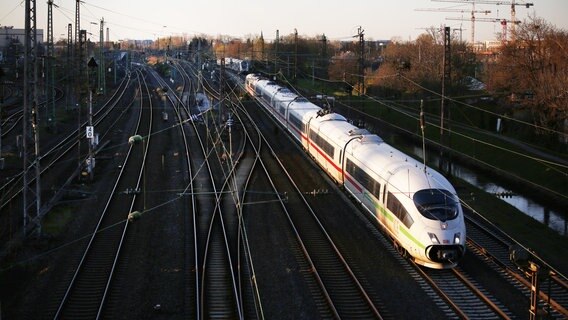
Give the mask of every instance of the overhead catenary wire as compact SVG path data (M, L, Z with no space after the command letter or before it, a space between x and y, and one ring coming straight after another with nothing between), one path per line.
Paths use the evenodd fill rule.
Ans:
M506 115L497 113L474 106L454 99L448 96L444 96L437 92L433 90L427 88L417 83L411 79L401 74L400 76L401 78L426 91L436 95L440 97L461 105L475 109L482 112L486 113L509 120L515 122L532 127L535 129L537 129L561 135L566 135L568 134L553 129L544 127L531 123L510 117Z
M473 142L485 145L525 158L541 163L558 172L564 174L561 170L562 168L566 169L568 166L560 163L543 159L538 157L532 156L526 153L520 152L500 146L468 136L465 134L454 131L452 131L452 134L460 136ZM545 187L510 172L506 172L517 179L535 187L544 190L561 198L568 198L568 196L560 192ZM406 112L398 107L394 107L385 101L380 100L375 97L364 95L367 99L374 101L395 111L403 114L414 119L418 120L418 116L412 112ZM467 154L460 153L461 155L495 170L499 171L503 171L502 169ZM392 126L411 135L416 135L416 133L407 129L394 125ZM358 110L339 101L339 103L355 111L363 113L364 112ZM428 139L429 143L440 146L438 142ZM431 125L437 128L441 128L438 124L432 123ZM367 114L367 116L379 120L379 118ZM285 80L288 84L292 85L286 78ZM349 82L343 81L343 82L347 83Z
M472 141L473 142L482 144L502 150L513 154L522 157L542 163L553 167L566 169L568 166L559 162L548 160L525 153L513 150L471 137L465 134L452 131L452 134L456 134ZM558 131L529 123L528 122L516 119L474 106L460 101L450 97L446 97L448 100L470 108L512 121L538 129L547 130L548 132L567 135ZM391 105L395 101L384 100L380 100L375 97L365 94L364 97L370 100L378 103L394 111L401 113L414 119L419 120L418 116L415 116L414 113L405 112L399 108ZM411 83L419 88L436 95L443 99L443 95L433 90L427 88L406 77L401 74L385 75L384 78L399 77ZM318 78L318 80L331 82L348 84L354 87L354 85L345 80L329 80ZM441 127L436 124L431 124L439 129ZM353 107L349 106L350 109L355 110ZM411 109L413 107L404 106ZM477 158L476 161L480 161Z

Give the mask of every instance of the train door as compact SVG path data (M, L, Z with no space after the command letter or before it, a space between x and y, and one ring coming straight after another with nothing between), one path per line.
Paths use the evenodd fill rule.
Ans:
M311 130L312 132L311 122L313 119L313 117L310 117L306 125L306 140L304 146L305 149L308 154L311 155L311 151L310 153L311 147L310 148L311 141Z

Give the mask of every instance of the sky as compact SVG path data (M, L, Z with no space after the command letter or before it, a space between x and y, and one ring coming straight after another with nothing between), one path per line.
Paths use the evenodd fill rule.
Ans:
M324 1L294 0L279 1L269 0L205 0L201 1L181 0L135 0L83 0L80 7L81 29L87 30L91 39L95 41L99 38L99 23L102 17L105 21L105 35L108 26L111 41L134 39L140 40L179 35L229 36L243 38L258 36L262 32L265 40L272 41L278 29L281 36L293 34L295 29L302 37L315 37L324 34L331 40L352 40L359 27L363 28L366 40L413 40L428 28L446 26L461 33L462 39L468 42L471 38L471 0L400 0L383 1L377 0L328 0ZM528 10L524 5L516 5L516 19L522 21L531 16L540 17L558 28L568 31L568 0L515 0L517 4L534 3ZM54 36L55 40L67 37L67 25L74 22L76 0L54 0L53 18L54 22ZM24 27L25 19L24 0L0 0L0 26ZM475 4L475 11L490 10L491 14L476 13L476 18L490 18L511 19L510 5ZM502 30L500 23L486 22L476 22L475 29L475 41L496 40L496 34ZM37 28L47 30L47 0L36 0ZM465 12L416 11L423 8L456 9ZM446 19L463 17L464 21ZM508 2L512 1L489 1L482 2Z

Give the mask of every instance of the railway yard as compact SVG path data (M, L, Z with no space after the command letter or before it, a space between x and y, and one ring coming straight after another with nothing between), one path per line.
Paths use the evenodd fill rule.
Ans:
M41 236L23 238L21 230L22 194L22 178L15 165L7 161L3 174L0 225L2 237L0 311L1 319L328 319L332 318L353 319L525 319L532 313L548 319L568 319L568 282L565 258L529 250L511 230L504 230L464 205L462 214L468 240L461 244L467 251L454 267L439 269L416 264L410 255L343 186L334 181L271 114L258 96L246 92L245 75L211 66L208 71L185 59L168 59L174 75L166 78L142 60L133 62L110 92L96 96L92 116L73 110L67 111L69 118L58 123L58 130L42 134L41 198L46 208ZM12 119L2 122L2 141L15 146L21 119L14 110ZM99 143L89 146L85 127L94 126ZM90 157L97 158L92 172L85 164ZM457 194L468 192L458 187Z

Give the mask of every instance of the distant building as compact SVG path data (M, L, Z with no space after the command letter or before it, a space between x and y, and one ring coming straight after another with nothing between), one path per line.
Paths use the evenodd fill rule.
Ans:
M0 29L0 49L4 49L7 47L15 40L19 42L23 45L25 37L25 29L16 29L11 26L2 26ZM38 43L43 44L43 29L37 29L36 31L37 39Z
M500 51L503 45L503 42L499 40L487 40L485 41L481 42L476 42L473 48L475 52L483 54L492 54Z

